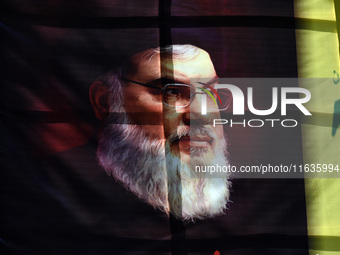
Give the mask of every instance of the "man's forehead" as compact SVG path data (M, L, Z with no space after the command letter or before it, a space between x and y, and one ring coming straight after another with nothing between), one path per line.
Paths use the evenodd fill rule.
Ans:
M146 78L150 78L152 77L157 78L164 77L168 78L172 78L176 80L190 80L190 78L211 78L216 77L215 69L208 53L203 50L200 50L198 55L197 55L192 58L189 57L181 59L175 57L167 56L161 57L159 53L155 52L154 54L145 54L145 52L141 52L136 54L130 59L131 63L131 71L136 75Z

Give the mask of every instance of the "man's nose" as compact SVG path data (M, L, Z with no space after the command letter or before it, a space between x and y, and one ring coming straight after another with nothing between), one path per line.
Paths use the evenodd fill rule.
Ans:
M212 116L208 113L205 115L202 114L202 95L200 94L196 94L196 95L192 101L188 106L183 109L183 120L184 124L189 125L206 125L213 122Z
M202 111L202 104L204 99L203 96L206 96L199 93L197 93L193 98L189 106L188 107L191 113L201 113Z

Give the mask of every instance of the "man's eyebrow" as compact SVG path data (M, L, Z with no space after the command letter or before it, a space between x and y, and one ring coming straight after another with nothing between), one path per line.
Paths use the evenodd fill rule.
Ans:
M210 85L218 81L220 79L216 76L210 80L209 81L204 83L206 85Z
M184 82L179 80L179 81L174 80L176 79L166 78L157 78L159 79L152 80L146 83L154 86L165 86L166 84L173 83L186 83Z
M219 77L215 76L215 77L206 82L196 82L203 85L205 86L205 87L210 85L218 81L219 79Z
M175 83L188 84L189 86L189 81L184 80L181 79L171 78L162 77L148 82L146 83L149 84L153 86L164 86L167 84L171 83ZM219 77L216 76L214 77L208 81L203 83L204 82L199 82L200 84L208 86L218 81Z

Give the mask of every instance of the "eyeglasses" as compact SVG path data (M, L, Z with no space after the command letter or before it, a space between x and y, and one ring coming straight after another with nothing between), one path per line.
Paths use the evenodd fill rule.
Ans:
M232 100L232 96L231 92L227 89L215 89L210 85L202 83L203 87L195 87L190 85L178 83L168 83L163 87L159 87L148 84L146 84L131 80L123 78L124 81L130 82L136 84L153 89L161 90L162 94L162 100L165 105L172 107L178 108L182 108L186 107L191 104L197 94L207 94L207 105L208 109L214 111L218 110L221 111L226 110L229 106ZM199 89L199 91L196 90Z

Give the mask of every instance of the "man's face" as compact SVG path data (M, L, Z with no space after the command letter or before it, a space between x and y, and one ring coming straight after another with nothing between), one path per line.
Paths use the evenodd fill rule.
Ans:
M155 54L146 59L143 52L133 56L124 77L126 81L122 91L113 85L108 103L110 112L119 114L108 115L99 140L98 153L99 162L107 172L137 196L149 204L168 214L172 214L177 218L182 219L209 218L223 213L229 198L229 186L228 175L224 175L220 178L210 178L209 173L195 174L195 165L205 166L214 165L228 166L227 151L222 126L212 127L212 117L219 118L219 111L215 111L206 115L201 114L201 103L202 95L196 95L190 106L178 108L163 104L162 95L162 89L165 83L178 83L201 87L203 82L216 78L215 70L208 54L201 49L198 55L187 60L169 59L160 60L159 54ZM173 98L174 92L168 91L172 99L172 105L178 106L177 96ZM134 82L155 86L159 89L136 84ZM189 83L194 77L195 83ZM100 96L103 90L97 90Z
M164 142L170 136L184 130L189 129L190 124L208 128L214 133L215 138L220 139L224 139L223 129L221 125L212 126L212 114L201 115L201 95L196 95L194 99L189 106L180 108L172 107L163 104L161 90L150 88L130 82L126 82L123 94L123 106L131 121L136 124L148 135ZM204 51L200 50L199 54L194 58L190 60L184 60L165 58L161 60L159 54L153 55L150 59L142 58L142 53L135 55L131 60L132 71L127 74L125 78L138 82L155 86L163 87L167 82L174 83L190 84L190 79L195 79L195 83L190 85L195 86L202 87L201 82L216 78L216 73L212 62L208 54ZM172 152L179 155L182 161L189 162L190 156L190 149L201 149L206 151L207 156L213 157L217 141L206 135L199 134L192 137L185 135L170 144Z

